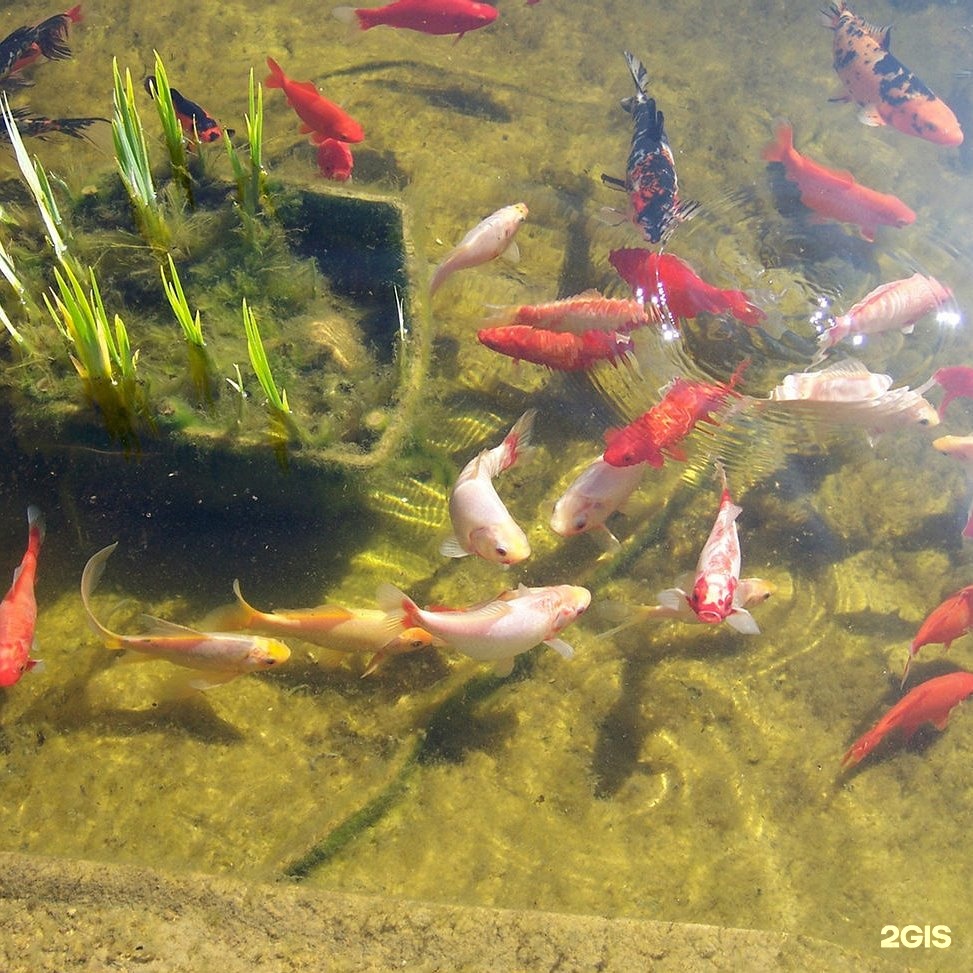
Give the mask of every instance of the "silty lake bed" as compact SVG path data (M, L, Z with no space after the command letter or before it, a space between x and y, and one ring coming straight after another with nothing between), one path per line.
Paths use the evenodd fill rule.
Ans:
M394 196L408 213L419 307L434 328L433 358L411 435L382 468L349 479L341 509L287 511L288 473L238 470L220 489L247 502L205 500L191 463L140 479L121 450L78 465L20 442L4 459L1 541L12 571L25 545L27 503L40 504L49 522L38 582L37 655L46 663L0 697L5 850L276 880L403 899L713 924L800 933L918 968L953 968L971 954L973 924L966 870L973 722L961 706L942 735L930 728L842 772L841 755L895 701L909 643L929 611L971 580L963 527L970 495L962 465L931 448L936 435L969 433L973 411L958 401L935 430L905 426L868 443L868 429L803 422L751 407L691 435L685 460L648 470L629 510L610 521L623 547L609 555L589 536L560 539L547 526L554 500L602 447L603 431L645 412L676 373L721 382L749 356L740 391L758 398L813 356L816 299L844 309L880 283L921 270L951 287L961 323L947 330L928 315L912 335L880 334L855 352L873 370L915 387L944 365L970 363L970 155L857 122L854 106L828 102L839 87L817 5L776 3L723 6L501 2L498 21L459 40L388 29L356 32L307 5L166 7L90 4L71 32L72 59L40 66L16 101L50 117L111 114L111 56L138 77L151 70L153 47L164 56L172 84L241 131L248 70L274 55L293 78L312 81L365 125L352 188ZM287 666L186 699L166 699L166 665L123 666L89 634L77 589L86 558L120 539L92 605L117 631L136 632L142 612L190 625L231 598L234 578L255 606L371 605L380 582L394 582L422 603L475 604L519 583L588 585L593 607L562 635L576 650L572 661L540 648L504 682L461 655L434 650L395 658L364 680L361 663L294 641ZM711 316L684 323L678 340L638 335L639 369L600 367L591 380L501 358L475 341L487 306L546 301L592 289L628 296L607 260L610 249L645 244L636 228L603 212L625 204L599 177L624 174L632 123L618 103L633 92L622 49L643 59L672 144L683 197L701 201L699 215L675 231L668 247L721 286L744 288L768 316L758 333ZM753 612L761 634L651 620L606 639L621 604L649 604L695 564L720 502L715 458L724 460L739 516L744 574L773 582L776 594ZM478 559L442 559L449 487L468 458L498 441L526 408L537 408L535 453L497 482L534 553L506 573ZM762 153L780 118L792 122L798 149L910 204L917 221L863 242L852 228L781 212ZM895 23L893 51L970 123L973 82L955 75L973 65L970 5L871 4L854 10L876 24ZM420 296L424 276L483 215L522 200L531 212L517 238L523 258L457 273L429 303ZM273 177L324 191L310 147L279 92L265 90L265 154ZM30 150L77 192L112 165L109 126L91 128L92 143L31 142ZM949 926L950 948L880 949L884 926ZM969 644L923 649L912 681L971 665ZM2 33L54 12L19 8L0 23Z

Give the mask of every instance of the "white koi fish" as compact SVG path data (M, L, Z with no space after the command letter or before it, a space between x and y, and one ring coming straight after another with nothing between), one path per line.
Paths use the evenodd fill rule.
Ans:
M431 297L448 277L456 271L480 265L494 259L508 250L511 260L519 260L519 253L513 238L528 214L527 206L521 202L499 209L471 229L436 268L430 281L429 292Z
M555 504L550 523L552 530L561 536L566 537L597 530L603 532L612 548L617 548L620 544L605 524L608 517L622 506L635 490L641 480L646 464L636 464L620 467L609 464L601 456L588 465L569 486Z
M915 323L928 313L940 309L952 299L952 292L933 277L915 273L911 277L885 283L874 289L845 313L834 318L831 326L819 335L819 360L827 350L846 338L897 330L909 335L914 329Z
M530 437L536 410L525 411L499 446L481 452L463 468L449 497L449 514L454 533L441 544L440 551L443 556L458 558L473 554L503 565L517 564L527 558L531 550L527 537L511 516L497 494L492 482L493 478L510 468L529 452Z
M378 592L379 603L387 611L401 611L409 625L421 628L456 650L478 661L493 663L497 675L507 675L512 669L515 657L543 642L568 660L573 656L573 648L556 636L586 610L591 600L590 592L582 587L563 585L529 588L522 585L486 603L467 609L429 611L421 609L405 594L391 585L382 585Z
M733 503L727 487L725 472L719 465L723 488L717 518L697 562L694 585L689 595L681 588L666 589L657 596L660 606L680 613L686 604L703 624L718 624L724 621L742 634L759 634L759 628L744 604L750 596L749 588L742 590L740 581L741 553L736 520L743 509Z
M277 640L260 636L204 632L148 616L142 617L157 630L152 634L129 636L114 633L98 621L90 606L90 597L100 580L107 560L117 547L117 542L102 549L91 557L84 568L81 581L81 597L91 628L101 639L106 648L114 650L129 650L150 659L162 659L180 666L204 672L189 682L191 688L204 690L226 682L241 674L270 668L286 661L290 655L288 647Z
M962 436L948 435L935 439L932 444L934 448L946 455L952 456L964 464L967 471L968 479L973 479L973 435ZM968 514L968 518L961 535L965 538L973 538L973 504L971 504Z

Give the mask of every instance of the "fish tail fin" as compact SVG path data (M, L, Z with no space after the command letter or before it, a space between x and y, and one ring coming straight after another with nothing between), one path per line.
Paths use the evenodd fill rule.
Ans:
M332 10L333 17L341 22L351 26L358 26L361 30L366 30L375 25L369 19L367 10L357 9L351 6L339 6Z
M125 643L123 637L109 630L97 620L90 606L90 598L102 577L107 560L118 546L118 541L95 553L87 562L82 574L80 590L83 605L92 631L101 638L105 647L114 650L119 650L125 648Z
M237 600L231 603L215 608L204 617L198 624L199 629L203 631L215 631L224 632L244 630L250 628L259 613L242 596L238 579L234 579L233 590Z
M36 536L37 540L36 542L38 549L44 540L46 535L46 524L44 516L40 508L35 505L29 505L27 509L27 514L29 534L32 539Z
M266 62L270 73L264 82L265 87L270 88L283 88L284 84L284 74L279 64L272 58L268 56Z
M755 327L761 324L766 318L765 312L751 301L744 291L734 291L729 294L729 308L734 318L748 327Z
M65 15L72 23L79 23L83 18L81 8L82 4L78 4L66 12Z
M911 648L904 667L902 677L900 684L900 690L904 689L905 684L907 680L915 654Z
M787 121L778 121L775 128L775 141L767 145L760 154L765 161L782 163L794 152L793 129Z
M636 101L644 101L647 99L646 90L647 92L648 78L647 71L643 63L634 55L630 52L624 50L623 54L637 90Z
M397 615L406 627L422 627L422 623L418 616L419 609L417 604L407 595L397 587L389 583L383 583L378 588L376 594L377 603L382 610L388 613Z
M498 465L498 473L509 469L526 456L532 451L531 440L533 429L533 423L537 413L537 409L529 409L520 417L508 433L502 444L503 452Z

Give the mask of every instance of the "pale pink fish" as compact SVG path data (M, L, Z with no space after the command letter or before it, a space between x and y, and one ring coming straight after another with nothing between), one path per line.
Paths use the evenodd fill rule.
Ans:
M529 588L522 585L486 603L467 609L429 611L421 609L405 594L391 585L381 585L378 594L379 604L387 611L402 611L409 625L421 628L454 649L478 661L493 663L498 676L511 672L515 657L543 642L568 660L573 656L573 648L556 636L586 610L591 600L590 592L582 587L563 585Z
M820 355L847 337L899 330L909 335L914 329L915 323L928 313L940 309L952 299L952 292L933 277L915 273L911 277L882 284L873 290L847 312L833 319L833 324L819 336Z
M567 537L591 531L599 531L606 535L610 547L619 547L619 542L605 525L607 518L622 506L639 485L645 468L645 464L617 467L607 463L602 456L588 465L569 486L555 504L550 523L555 533Z
M954 457L966 466L968 478L973 479L973 435L962 436L948 435L933 440L933 447L946 455ZM973 538L973 505L971 505L966 523L962 532L962 538Z
M594 330L626 334L637 328L659 320L658 314L653 307L635 299L607 298L594 288L574 296L535 305L514 305L496 309L484 322L488 327L503 327L515 325L524 325L555 332L581 334Z
M45 526L42 514L36 506L30 505L28 509L28 544L20 564L15 571L11 586L0 605L0 687L9 687L18 682L22 675L39 663L29 656L33 646L37 612L34 591L38 557L45 534Z
M658 599L660 605L675 612L683 611L686 604L700 621L707 624L718 624L724 621L742 634L759 634L759 628L744 604L750 593L749 588L740 591L741 552L736 521L743 509L733 503L726 482L725 473L721 465L719 469L723 485L720 505L716 520L697 562L694 584L690 594L678 587L659 592Z
M431 297L448 277L456 271L480 265L494 259L507 251L514 262L520 257L513 237L529 213L527 206L521 202L499 209L471 229L436 268L432 276L429 287Z
M491 449L485 449L465 466L452 489L449 500L449 514L454 533L440 544L440 552L443 556L458 558L473 554L502 565L516 564L526 559L531 551L526 535L512 518L493 486L493 478L509 469L530 452L530 439L536 410L530 409L518 420L500 445Z

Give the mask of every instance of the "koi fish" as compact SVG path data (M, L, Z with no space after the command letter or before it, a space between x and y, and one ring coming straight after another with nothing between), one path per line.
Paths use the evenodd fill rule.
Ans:
M405 616L407 624L420 627L450 647L478 661L492 662L497 675L507 675L512 669L515 657L541 643L553 648L565 659L573 658L574 649L556 636L580 616L590 604L591 593L583 587L564 585L529 588L524 586L505 592L497 598L469 609L422 610L407 595L390 585L383 585L379 591L379 604L387 610L400 610Z
M529 556L531 549L526 536L510 515L493 486L492 479L513 466L530 452L530 441L536 410L531 409L524 413L497 447L483 450L464 467L452 489L449 499L449 514L454 533L441 543L440 552L443 556L457 558L473 554L492 562L507 565L519 563Z
M316 161L321 175L329 179L342 182L350 180L354 164L352 153L347 143L330 137L319 142L317 146Z
M682 588L676 587L660 592L657 597L660 605L674 612L681 612L686 604L703 624L718 624L725 621L741 634L759 634L759 628L744 604L750 593L749 586L741 591L740 586L741 552L736 521L743 509L733 503L729 492L723 467L718 465L722 483L722 491L719 509L714 525L698 559L693 587L689 594Z
M973 584L953 594L932 611L923 622L917 634L910 645L908 657L903 674L901 686L905 684L911 664L921 647L930 644L942 644L947 651L953 641L973 629Z
M0 41L0 79L5 79L31 65L42 57L52 60L66 59L72 55L65 41L71 24L82 20L80 4L65 13L55 15L34 26L26 26L19 28Z
M933 277L915 273L911 277L886 283L874 289L847 312L832 319L832 325L819 335L819 357L845 338L896 330L911 334L917 321L930 312L941 308L952 299L952 292Z
M742 323L751 327L760 324L767 316L743 291L717 288L699 277L688 264L670 253L657 253L641 248L624 248L610 251L609 262L632 289L636 299L649 304L660 313L665 312L676 318L693 319L701 312L717 315L727 312Z
M596 289L590 289L574 296L534 305L516 305L498 308L483 322L491 327L530 326L554 332L582 335L593 330L626 334L637 328L648 324L652 318L641 300L607 298Z
M448 277L456 271L480 265L494 259L506 251L515 263L519 258L519 251L513 238L528 215L528 207L520 202L497 210L468 231L458 245L452 249L434 271L429 286L430 298Z
M148 616L142 616L156 631L152 634L129 636L114 633L98 621L90 606L90 598L102 576L107 559L117 547L117 542L102 549L89 559L82 573L81 598L91 628L101 639L106 648L113 650L128 650L142 655L148 659L162 659L180 666L201 671L201 675L191 680L189 684L194 689L205 690L229 681L241 674L271 668L284 662L291 656L288 647L279 641L261 636L204 632Z
M825 14L825 25L833 30L834 68L845 90L830 101L855 102L860 108L859 118L865 125L876 126L889 125L897 130L941 145L956 146L962 143L963 135L959 122L950 108L890 52L891 27L877 28L855 14L841 0Z
M941 419L948 405L956 398L973 398L973 369L969 366L957 365L959 366L948 366L938 369L931 378L944 389L944 395L939 405L938 414Z
M169 91L175 112L186 139L193 144L198 142L211 143L222 139L224 132L218 122L199 105L183 96L177 89L170 87ZM157 83L154 75L149 75L144 82L144 86L149 95L155 100L157 93Z
M857 764L869 754L894 730L899 730L903 740L907 742L924 723L931 723L940 731L945 730L951 711L973 693L973 673L956 671L926 681L918 685L891 707L873 727L852 744L842 758L842 766Z
M787 179L799 187L801 203L820 217L858 225L861 237L869 242L874 242L876 229L880 224L900 228L914 223L917 215L896 196L879 192L857 183L849 171L829 168L799 153L794 146L792 126L782 122L776 129L776 141L765 148L762 154L764 161L782 163Z
M334 138L340 141L354 143L364 140L364 130L356 120L336 104L320 94L312 82L296 82L288 78L275 60L269 57L266 62L270 73L264 83L267 88L281 88L288 103L302 121L300 128L301 133L315 133L323 138Z
M626 51L624 56L636 88L636 95L622 101L622 107L633 116L634 131L624 180L602 174L602 183L629 193L630 217L651 243L658 243L680 222L689 218L698 205L694 203L684 204L679 200L675 161L665 132L663 112L657 110L655 99L648 96L646 89L648 81L646 69L638 58Z
M606 538L610 547L617 548L620 543L605 524L608 517L622 506L636 489L643 475L644 467L639 464L618 467L610 464L602 456L593 461L575 478L555 504L550 523L552 530L560 536L567 537L591 531L601 531Z
M24 672L35 667L39 661L29 656L33 647L37 611L34 589L39 552L45 536L45 521L38 507L31 505L27 509L28 525L28 544L20 564L14 573L12 585L0 604L0 687L9 687L18 682Z
M966 465L968 475L973 475L973 435L963 436L948 435L935 439L932 444L934 448L945 454L956 458ZM973 538L973 505L971 505L966 523L960 535L964 538Z
M519 361L528 361L558 371L581 371L589 369L598 361L608 361L615 365L618 359L634 351L634 342L629 335L593 330L581 334L556 332L524 325L514 325L503 327L482 329L477 333L480 343L493 350Z
M661 401L641 416L625 427L606 430L604 436L606 447L603 457L608 464L619 467L642 463L658 468L662 468L666 456L684 462L686 458L678 444L689 435L700 421L717 424L710 416L724 405L730 395L740 396L734 389L749 362L749 358L739 365L727 383L704 383L679 377L669 384Z
M96 122L108 122L108 119L101 117L80 117L53 119L45 116L31 116L27 108L15 108L11 113L16 122L18 130L22 136L37 137L43 139L52 134L63 134L73 138L83 139L88 138L85 130ZM0 140L9 141L9 136L5 126L0 129Z
M382 25L402 29L407 29L433 35L458 34L457 41L467 32L490 25L498 16L498 9L490 4L466 0L397 0L384 6L376 8L337 7L332 14L338 19L347 23L357 23L363 31Z
M239 581L235 580L232 586L237 602L212 612L201 625L205 628L215 628L221 631L256 631L265 634L294 637L339 652L373 654L362 676L372 674L388 656L412 652L432 645L433 637L420 628L404 627L401 612L387 612L374 609L349 609L338 605L328 604L309 609L262 612L247 602L241 592Z

